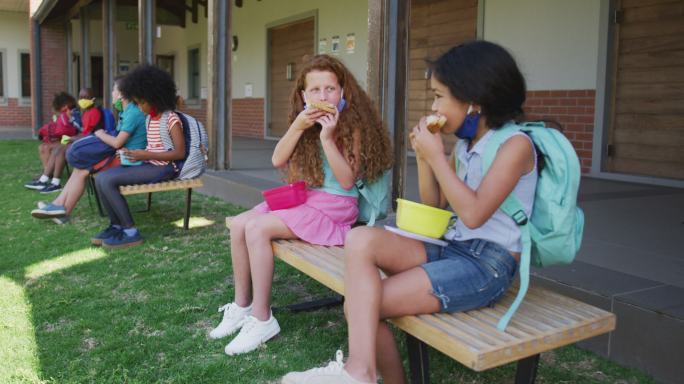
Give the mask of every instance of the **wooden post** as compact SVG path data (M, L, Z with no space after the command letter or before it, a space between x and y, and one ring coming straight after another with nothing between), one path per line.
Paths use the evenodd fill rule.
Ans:
M77 95L77 90L74 89L73 58L73 38L72 25L71 20L67 20L65 23L66 49L66 88L68 93L76 97Z
M84 6L79 9L80 20L81 38L80 67L80 82L81 88L90 87L92 86L91 81L91 69L89 45L90 39L90 24L89 26L90 18L88 12L87 6Z
M406 169L407 143L407 114L408 80L409 2L400 0L369 0L369 18L368 91L371 97L379 106L383 119L389 130L393 143L395 164L393 169L392 190L392 207L396 209L396 198L403 197Z
M154 64L154 43L155 21L155 0L138 0L138 21L139 53L139 60L140 64Z
M231 168L232 144L231 111L231 65L232 61L231 46L231 0L209 0L208 7L210 9L208 21L208 75L207 128L209 139L210 152L209 167L220 170Z
M115 38L116 14L116 0L102 0L102 22L103 70L103 106L110 108L112 102L111 95L116 67L116 42Z

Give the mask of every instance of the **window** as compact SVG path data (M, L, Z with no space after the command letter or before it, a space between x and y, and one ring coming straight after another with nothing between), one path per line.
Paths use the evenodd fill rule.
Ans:
M174 56L172 55L157 55L156 58L156 65L170 74L173 79L174 77Z
M5 55L3 51L0 51L0 101L3 101L5 97L5 83L4 79L5 67L4 61Z
M21 98L30 98L31 96L30 58L30 54L21 52L20 55L21 94Z
M189 87L188 94L188 99L200 99L200 55L199 48L195 48L188 51L188 83Z

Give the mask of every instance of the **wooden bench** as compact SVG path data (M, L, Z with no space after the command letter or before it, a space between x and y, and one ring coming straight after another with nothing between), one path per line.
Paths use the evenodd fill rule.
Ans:
M185 212L183 228L187 230L189 227L189 220L191 208L191 197L193 188L199 188L203 186L203 181L199 178L184 180L173 180L150 184L128 185L119 187L121 194L125 196L144 193L148 193L147 200L147 211L149 211L151 207L151 201L152 193L165 191L186 189L185 208Z
M191 208L191 197L193 188L199 188L203 186L203 181L199 178L186 180L174 180L161 182L157 183L120 186L119 189L123 196L136 194L147 193L147 206L145 211L151 210L152 197L152 193L173 190L186 190L184 223L183 228L187 230L189 227L189 220ZM94 182L94 175L90 173L88 180L88 186L92 189L100 215L104 216L101 203Z
M434 348L475 371L482 371L512 362L517 361L516 384L529 384L535 381L540 353L615 330L616 319L614 314L542 288L530 287L525 299L514 316L505 332L496 330L497 323L515 297L517 289L512 288L501 301L492 307L458 313L406 316L388 320L406 333L411 383L429 384L429 372L427 346ZM341 295L344 295L344 253L342 247L331 247L317 246L301 241L279 240L272 243L275 256ZM232 218L228 217L225 223L229 229Z

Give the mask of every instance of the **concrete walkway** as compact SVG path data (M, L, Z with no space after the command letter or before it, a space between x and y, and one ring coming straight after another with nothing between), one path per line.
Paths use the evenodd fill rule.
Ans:
M533 283L542 285L617 314L617 329L611 334L589 340L580 345L622 364L644 370L666 384L678 382L684 375L684 364L680 364L684 351L684 218L684 189L679 189L583 178L578 202L585 213L585 233L581 251L571 266L534 269ZM270 160L276 141L236 138L233 148L233 169L229 171L210 171L204 178L206 187L199 191L245 207L250 207L262 201L260 191L283 184L280 172L272 167ZM408 158L406 198L418 201L415 159Z

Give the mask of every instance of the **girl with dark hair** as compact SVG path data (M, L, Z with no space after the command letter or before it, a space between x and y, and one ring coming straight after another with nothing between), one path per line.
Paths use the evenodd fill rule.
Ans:
M377 180L392 164L389 135L371 101L350 72L338 59L325 55L317 55L304 64L290 97L289 129L277 144L272 157L273 166L286 169L289 182L304 180L309 188L305 202L292 208L273 210L263 203L237 216L231 223L231 254L234 274L235 294L234 302L222 306L223 320L208 336L215 339L225 337L239 330L239 334L224 349L230 355L250 352L279 333L281 329L270 311L270 300L274 263L271 241L275 239L301 239L311 243L330 246L343 244L345 236L358 217L358 192L354 183L360 176L369 181ZM316 103L329 103L327 110L317 109Z
M121 166L110 169L98 175L96 182L97 189L110 220L110 225L91 239L92 244L110 248L128 247L143 244L143 239L134 224L127 202L119 191L119 186L158 182L174 178L179 171L173 161L183 159L185 155L185 140L180 119L174 112L176 101L176 85L168 73L154 66L148 65L141 65L125 76L120 85L120 90L124 99L134 102L147 117L146 124L146 138L147 144L145 149L123 148L120 153L128 163L143 162L136 166Z
M145 117L138 107L132 102L122 97L119 89L123 81L123 76L115 78L111 95L114 109L119 112L119 123L117 127L118 132L117 136L111 136L102 129L97 130L92 134L98 138L90 137L88 140L105 142L106 146L99 142L98 148L104 148L103 152L97 151L91 167L78 167L73 164L74 168L70 177L57 198L50 203L38 202L38 208L31 212L32 216L41 219L51 218L57 225L66 223L72 211L75 207L83 193L87 176L92 172L96 172L107 167L111 167L117 164L110 157L114 154L114 150L124 146L130 149L144 149L146 144ZM72 147L69 151L78 151L78 143ZM70 156L77 156L78 154L69 153Z
M385 383L406 383L400 356L390 328L383 320L400 316L471 310L498 301L509 287L517 270L521 249L520 231L512 219L498 209L504 200L512 192L522 201L529 218L531 212L537 180L535 151L531 140L524 134L512 136L501 146L491 167L484 176L481 171L481 156L493 131L520 115L525 98L525 82L514 60L506 50L492 42L476 41L453 48L431 64L431 87L434 93L433 112L447 119L441 133L457 135L461 140L449 158L445 158L442 137L439 132L431 133L424 117L410 133L410 140L416 152L420 197L424 204L442 208L449 205L458 217L444 236L449 245L443 247L405 237L380 228L358 227L350 232L345 242L345 311L349 332L349 359L343 364L341 355L326 367L288 374L283 379L283 384L304 383L376 383L380 372ZM390 276L382 281L378 269ZM457 175L455 157L460 165Z

